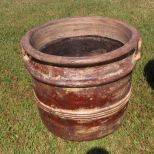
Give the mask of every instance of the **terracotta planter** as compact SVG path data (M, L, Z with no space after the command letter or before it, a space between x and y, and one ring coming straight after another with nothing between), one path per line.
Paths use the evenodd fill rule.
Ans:
M121 123L126 110L131 91L131 79L132 71L137 61L140 57L141 41L140 35L135 28L125 23L120 21L102 17L75 17L73 18L67 18L50 22L44 25L34 28L23 37L21 41L22 50L24 63L32 77L33 81L34 94L36 98L39 111L43 122L48 129L56 135L69 140L76 140L80 141L85 140L91 140L100 138L114 131Z

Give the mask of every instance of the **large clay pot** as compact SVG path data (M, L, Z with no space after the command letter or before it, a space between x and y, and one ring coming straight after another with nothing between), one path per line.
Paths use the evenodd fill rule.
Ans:
M27 69L32 76L34 92L37 102L38 107L42 120L45 125L52 133L65 139L82 141L83 140L91 140L99 138L111 133L121 124L124 114L126 111L128 102L131 92L131 79L132 71L137 61L140 57L141 41L140 35L135 28L123 22L103 17L76 17L72 18L68 18L52 21L44 25L34 28L23 37L21 41L23 59Z

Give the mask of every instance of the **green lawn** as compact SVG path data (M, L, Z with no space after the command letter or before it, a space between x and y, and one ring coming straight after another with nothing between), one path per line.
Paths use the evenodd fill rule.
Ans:
M151 60L154 60L154 0L0 0L0 154L10 154L14 153L29 154L33 153L52 154L95 154L87 152L91 149L97 147L104 149L112 154L154 154L154 91L150 85L154 84L154 62L147 63ZM31 79L24 66L21 57L20 45L19 44L22 35L33 27L47 22L50 20L71 16L88 16L92 15L107 16L126 21L135 26L140 32L143 39L142 58L138 63L134 71L132 85L133 83L133 92L129 104L128 112L123 123L122 127L112 134L104 138L95 141L85 142L72 142L61 139L48 132L42 123L38 113L32 91ZM150 77L149 84L144 76L144 67ZM99 154L97 151L94 153Z

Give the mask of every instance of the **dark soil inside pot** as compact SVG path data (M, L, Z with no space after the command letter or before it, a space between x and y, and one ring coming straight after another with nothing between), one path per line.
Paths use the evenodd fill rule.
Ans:
M111 39L106 37L94 36L82 36L78 37L74 37L59 39L48 44L41 48L40 51L47 54L59 56L78 57L88 56L92 56L109 52L123 46L123 43L119 41Z

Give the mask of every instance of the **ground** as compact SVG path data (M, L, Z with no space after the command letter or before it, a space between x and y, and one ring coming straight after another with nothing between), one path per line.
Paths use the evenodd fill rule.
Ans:
M101 150L88 151L97 147L104 149L104 153L119 154L154 154L154 80L154 0L71 0L1 0L0 3L0 118L0 154L7 154L17 153L27 154L31 153L64 154L88 154L101 153ZM61 139L48 132L42 123L38 113L32 91L31 79L24 66L22 60L20 47L19 43L22 36L33 27L55 19L72 16L86 16L91 15L106 16L126 21L135 26L141 33L143 41L142 52L142 56L140 60L137 64L133 73L133 81L132 79L133 90L130 101L127 114L121 127L114 133L104 138L95 141L85 142L72 142Z

